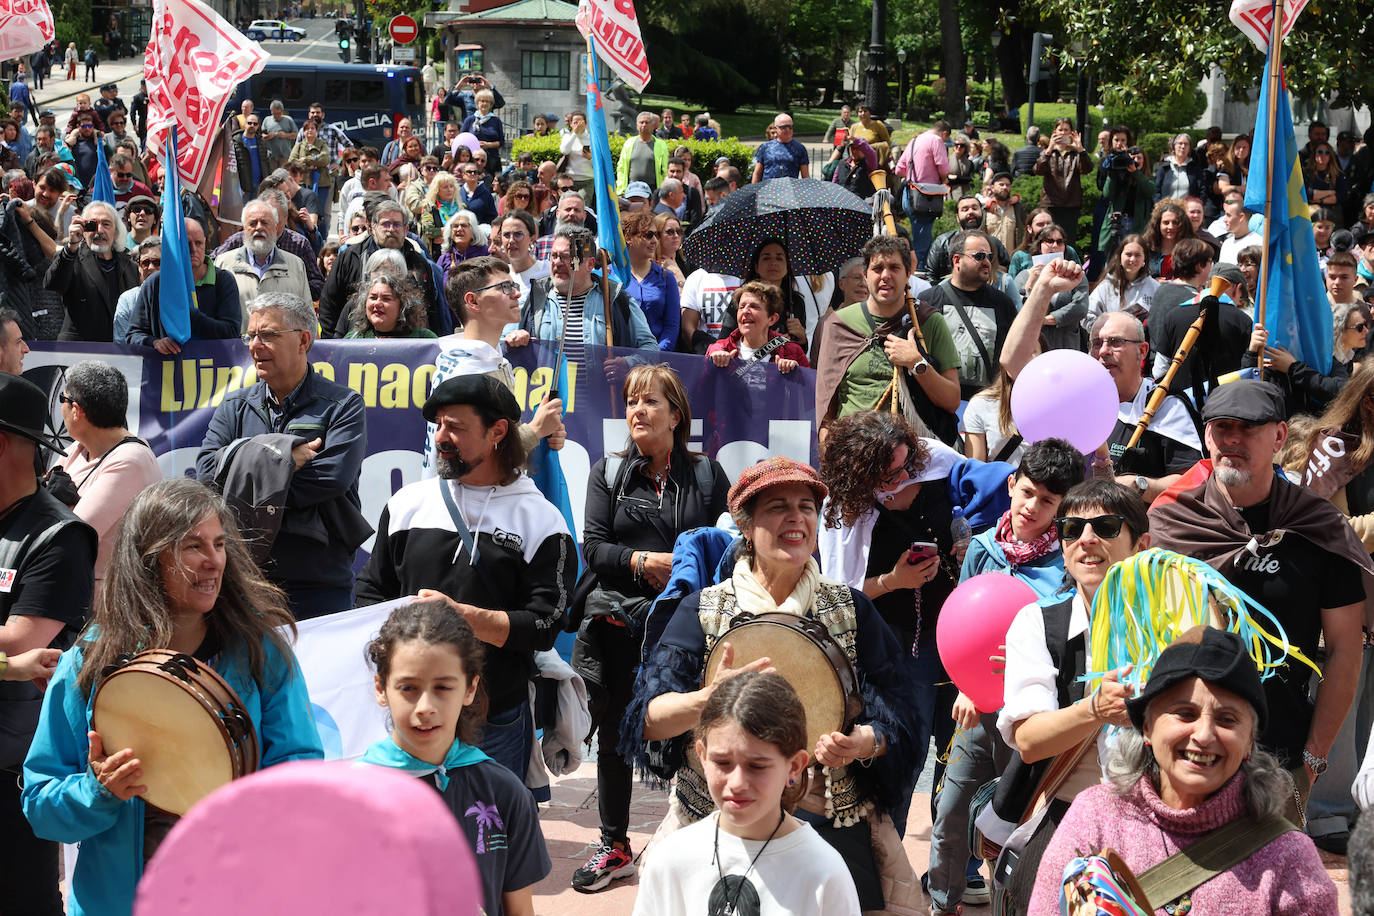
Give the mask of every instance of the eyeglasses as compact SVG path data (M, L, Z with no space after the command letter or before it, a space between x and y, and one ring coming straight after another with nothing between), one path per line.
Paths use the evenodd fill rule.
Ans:
M160 268L161 260L160 258L143 258L138 261L139 267L150 268Z
M779 131L786 130L793 130L794 126L791 124L784 124L780 125L775 125Z
M1047 238L1042 240L1042 245L1065 245L1067 241L1063 238Z
M987 262L992 259L992 254L989 252L983 252L964 252L958 256L971 258L980 263Z
M282 335L299 331L304 329L262 329L257 331L248 333L241 335L240 340L246 345L250 345L255 338L261 342L270 346L276 342Z
M503 294L508 295L520 292L520 286L514 281L508 279L481 287L472 292L477 293L492 289L496 289Z
M392 229L404 229L405 225L404 221L388 220L380 220L376 225L383 230Z
M879 481L880 485L886 487L895 484L904 476L908 479L914 478L921 468L918 457L915 453L911 451L908 455L906 462L899 469L887 471Z
M1098 538L1111 541L1120 535L1125 519L1121 514L1104 514L1092 518L1072 517L1055 518L1055 524L1060 540L1065 543L1071 543L1079 539L1089 524Z
M571 264L574 260L574 255L569 252L551 252L549 255L549 260L554 263L566 263Z
M65 404L78 404L75 400L64 393L60 393L58 397L59 402Z
M1116 350L1121 349L1131 344L1140 344L1143 340L1113 336L1094 338L1090 341L1090 348L1089 352L1095 352L1107 348Z

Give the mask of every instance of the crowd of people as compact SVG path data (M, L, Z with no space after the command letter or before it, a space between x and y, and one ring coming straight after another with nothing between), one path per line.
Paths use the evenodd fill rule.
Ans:
M169 358L182 349L160 316L160 173L142 149L146 104L131 116L110 86L79 103L63 132L44 111L30 150L24 123L0 120L5 205L0 220L0 567L0 706L3 785L6 909L61 913L57 842L82 844L66 895L71 913L129 913L138 878L176 819L143 801L146 773L134 750L104 745L90 712L105 670L134 652L161 647L212 665L238 692L261 738L263 766L324 755L289 638L293 622L404 598L366 651L393 728L362 760L430 780L464 827L479 864L485 913L534 913L532 889L552 868L538 817L553 764L540 742L594 743L600 836L571 886L591 894L642 869L635 913L953 913L1003 894L1012 913L1058 914L1066 868L1082 849L1115 846L1138 873L1237 823L1265 825L1265 840L1177 893L1168 912L1336 913L1336 892L1316 848L1344 856L1374 790L1368 597L1374 578L1374 362L1365 358L1374 272L1373 144L1329 146L1316 124L1303 157L1334 325L1332 366L1308 366L1270 340L1254 309L1260 233L1243 207L1249 141L1179 137L1155 172L1125 127L1106 130L1091 152L1068 121L1014 152L938 123L899 149L866 107L836 119L826 179L872 196L871 173L892 164L906 221L818 275L794 271L796 239L761 239L739 277L701 268L683 255L683 240L744 184L808 177L810 156L784 112L755 153L750 176L723 157L703 182L670 112L642 112L620 156L615 187L630 269L624 282L598 276L590 142L581 113L566 116L558 162L508 156L500 92L478 75L439 95L445 138L430 151L404 118L386 148L356 147L315 102L299 125L276 102L231 116L245 206L235 234L188 198L185 232L196 287L190 339L242 339L257 378L217 404L190 478L164 482L151 448L125 427L129 393L123 374L98 359L68 367L57 393L66 443L53 436L47 394L21 375L28 340L117 343ZM1320 679L1291 663L1263 680L1241 639L1213 630L1184 633L1141 683L1114 669L1090 690L1083 677L1102 668L1092 610L1111 568L1153 546L1201 559L1274 616L1289 647L1321 664ZM389 495L374 531L358 488L368 428L362 395L311 370L310 349L319 338L424 338L439 348L424 418L424 476ZM687 445L696 404L656 351L696 354L720 371L813 369L819 468L777 455L730 475ZM534 341L560 342L572 362L609 343L624 349L602 366L625 411L625 445L592 464L577 541L528 472L534 446L563 446L562 402L550 396L523 422L508 352ZM1015 381L1039 354L1083 350L1111 375L1120 415L1107 440L1085 455L1060 438L1025 441L1011 409ZM1014 576L1035 594L1005 635L1001 708L982 708L951 684L935 631L957 585L990 570ZM844 724L813 734L808 707L767 658L736 662L730 631L763 613L809 619L854 677ZM542 659L563 629L576 634L570 665L587 688L585 732L567 736L530 698ZM994 883L969 835L979 796L1000 777L992 807L1022 840ZM1135 432L1215 276L1231 285L1139 439ZM901 846L916 783L930 757L936 774L929 862L911 862ZM647 849L631 849L630 801L635 774L670 788L668 812ZM1104 189L1100 232L1080 237L1081 179L1095 169ZM90 201L95 144L105 144L116 202ZM1035 209L1009 193L1018 169L1046 177ZM1038 818L1004 796L1021 788L1048 801ZM930 237L947 198L955 201L958 229ZM1248 367L1265 378L1219 382Z

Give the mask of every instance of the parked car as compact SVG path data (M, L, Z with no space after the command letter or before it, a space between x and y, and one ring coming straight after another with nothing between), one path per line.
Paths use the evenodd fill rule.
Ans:
M254 20L244 32L249 39L257 41L271 40L288 41L300 41L306 37L306 30L292 26L280 20Z

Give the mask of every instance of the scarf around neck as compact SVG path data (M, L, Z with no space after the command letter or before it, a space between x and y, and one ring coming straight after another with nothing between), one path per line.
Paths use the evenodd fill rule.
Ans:
M436 783L441 791L446 789L450 780L450 773L454 770L490 759L482 750L456 739L449 750L442 765L437 766L417 758L397 745L391 736L371 744L361 759L360 763L396 769L415 777L425 777L436 773Z
M820 580L820 570L814 558L809 558L799 580L789 596L780 604L776 603L768 591L757 578L747 559L742 558L737 560L730 580L739 606L746 613L757 614L781 612L804 618L813 604L815 593Z
M995 541L1002 550L1010 564L1014 566L1027 564L1059 550L1058 533L1053 525L1029 542L1020 541L1014 534L1011 522L1011 510L1006 510L998 523L995 535Z

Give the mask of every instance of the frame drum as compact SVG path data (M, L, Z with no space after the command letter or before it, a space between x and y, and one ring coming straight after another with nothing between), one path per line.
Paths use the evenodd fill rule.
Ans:
M259 765L259 745L253 724L236 693L214 670L189 656L164 650L148 650L106 669L94 696L91 728L100 734L107 753L130 747L141 762L147 791L143 801L171 814L184 815L196 802L229 781L255 771Z
M818 621L785 613L767 613L758 615L740 614L734 618L733 626L717 639L707 660L703 683L710 683L720 665L724 646L728 642L734 649L733 667L738 667L767 656L772 666L797 691L806 712L807 752L812 758L820 736L836 731L846 733L864 708L854 669L844 651Z

